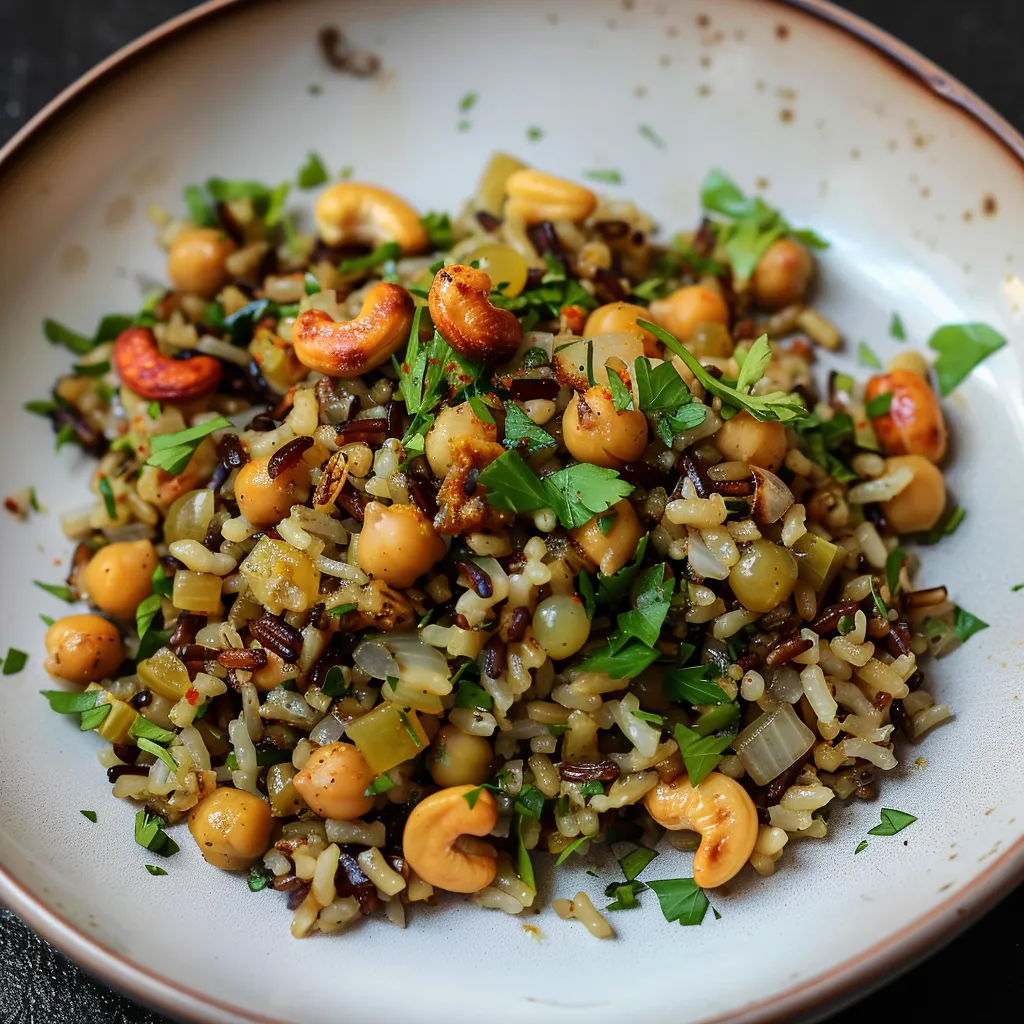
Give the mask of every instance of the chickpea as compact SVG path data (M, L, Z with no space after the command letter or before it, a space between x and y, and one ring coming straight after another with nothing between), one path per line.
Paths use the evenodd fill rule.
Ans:
M450 448L450 441L460 437L471 437L492 442L497 441L497 426L493 423L486 423L477 416L469 402L464 402L459 405L444 408L436 417L426 436L424 448L426 457L434 476L439 479L443 478L451 467L453 460Z
M266 665L252 672L251 681L256 688L262 692L268 692L287 680L294 679L299 675L299 671L295 665L286 662L279 655L272 651L264 648L267 658Z
M725 459L744 462L775 473L782 464L787 450L786 434L784 424L777 422L761 422L745 410L739 412L723 423L712 440Z
M231 871L248 869L269 848L273 826L273 818L269 804L253 794L232 788L223 787L216 789L197 804L189 813L188 823L190 832L204 858L214 866Z
M752 543L742 552L739 560L730 571L729 581L734 594L745 607L755 612L765 613L772 610L789 597L793 590L797 579L798 565L795 557L789 550L766 539L762 539Z
M478 785L489 779L493 760L493 753L490 743L485 737L466 734L453 725L444 725L439 729L431 747L428 759L428 768L435 783L441 787L464 785Z
M606 512L596 516L583 526L571 531L572 538L590 560L595 563L604 575L614 574L633 558L641 538L645 532L629 500L622 499ZM600 521L612 517L611 523L606 530L602 529Z
M363 527L358 540L358 559L360 568L370 576L394 587L409 587L446 554L446 547L429 520L421 510L411 505L397 505L387 506L371 501L365 508Z
M659 358L661 354L657 340L651 333L637 326L637 318L650 319L650 314L648 310L638 305L620 301L602 305L589 314L583 328L583 337L588 338L601 334L627 333L637 338L643 343L645 355L652 358Z
M221 230L213 228L190 228L182 231L173 241L168 255L168 275L177 290L211 297L228 282L230 276L225 266L225 259L238 248L233 240Z
M282 472L274 480L269 477L267 461L251 460L241 467L235 481L235 498L242 516L254 525L262 526L273 525L287 516L292 505L304 503L308 498L310 486L310 475L308 466L301 461L295 466Z
M578 652L589 639L591 624L582 600L575 595L559 594L550 596L539 603L534 613L532 626L535 637L553 660L561 660Z
M485 243L463 257L463 263L470 265L476 263L491 279L494 288L498 289L506 297L511 298L520 294L526 286L529 270L527 262L517 250L503 243Z
M708 323L718 323L728 327L730 320L729 307L720 294L702 285L683 286L665 298L652 302L650 306L650 319L682 341L687 341L694 337L699 327Z
M765 309L776 310L803 301L813 273L814 265L813 259L808 249L796 240L788 238L780 238L771 244L758 261L750 280L751 289L757 303Z
M103 611L118 618L133 618L140 602L152 592L152 577L158 561L154 546L148 539L135 542L115 542L98 549L82 571L81 584L91 601Z
M639 459L648 444L648 427L645 415L638 411L615 411L609 388L598 385L590 388L584 395L575 395L566 408L562 418L563 440L570 454L579 461L618 470L628 462Z
M909 533L930 530L935 526L943 514L946 503L946 491L942 472L930 461L922 455L906 455L887 458L884 473L888 474L902 468L911 469L913 478L908 486L888 501L881 503L882 510L891 529L898 533Z
M898 369L870 378L865 389L865 403L888 393L892 395L889 411L881 416L873 417L872 422L878 438L887 452L892 455L921 455L933 462L939 462L945 454L948 436L940 401L926 378L908 369Z
M124 648L117 628L107 620L93 614L77 614L58 619L47 631L44 642L48 655L44 665L50 675L81 684L99 681L111 677L125 658Z
M321 747L314 751L303 769L292 780L295 789L309 807L322 818L345 820L357 818L369 811L374 806L374 797L366 795L366 790L373 783L374 775L360 751L351 743L336 742Z

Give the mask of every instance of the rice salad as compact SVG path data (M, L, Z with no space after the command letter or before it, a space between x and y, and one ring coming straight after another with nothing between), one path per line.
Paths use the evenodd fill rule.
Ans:
M713 170L704 181L700 224L664 242L639 207L495 154L461 214L422 214L386 188L330 176L312 155L297 185L315 189L314 231L304 232L288 203L290 186L218 179L185 189L186 217L152 209L172 286L154 291L138 314L106 317L91 338L47 320L46 336L76 353L74 368L29 409L51 418L58 445L77 445L97 458L90 503L61 519L75 552L67 581L44 589L90 609L48 622L46 670L63 686L44 693L54 710L107 741L99 756L115 796L135 804L135 840L153 854L150 874L166 874L181 843L194 841L205 860L289 901L293 936L340 931L373 914L404 927L409 909L466 893L476 905L521 915L540 909L535 866L542 857L596 874L594 891L546 901L598 937L613 936L615 913L655 899L667 920L700 924L713 891L749 867L770 877L792 839L827 837L830 813L845 800L873 800L883 779L950 710L930 696L922 665L985 626L938 587L915 589L906 539L935 544L961 522L940 470L948 439L940 398L987 353L948 345L933 366L908 345L886 366L863 341L857 356L864 373L815 372L844 346L838 328L810 303L822 239ZM911 813L884 808L875 835L892 835L915 820Z

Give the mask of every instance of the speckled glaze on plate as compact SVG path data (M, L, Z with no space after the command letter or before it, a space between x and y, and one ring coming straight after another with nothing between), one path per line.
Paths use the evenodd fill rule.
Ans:
M7 439L0 458L6 489L35 485L50 514L0 522L4 567L1 641L33 652L28 668L0 689L0 896L36 929L105 980L179 1017L210 1022L447 1021L479 1017L498 1024L550 1021L740 1022L820 1014L864 993L985 909L1024 874L1023 648L1019 629L1024 561L1016 535L1024 494L1024 387L1019 238L1024 237L1024 141L976 97L893 39L817 1L697 0L486 3L397 0L219 1L174 21L103 65L48 108L0 156L0 306L4 311L0 408ZM949 483L969 514L958 533L928 554L921 583L948 583L954 596L992 626L930 672L931 688L954 707L956 718L907 751L875 804L852 803L833 814L829 840L792 842L770 881L746 872L712 898L722 917L686 931L665 923L655 903L615 919L619 939L601 944L547 910L528 923L448 899L443 910L412 914L406 932L376 920L343 936L292 942L284 902L206 866L187 837L160 879L144 872L149 855L132 840L133 808L114 801L94 756L100 742L53 715L35 691L43 687L41 612L58 616L63 606L31 587L30 579L60 580L68 554L56 513L81 504L90 466L70 449L55 457L46 427L20 410L24 399L44 394L67 359L42 341L38 325L47 314L88 331L102 313L137 309L144 281L161 278L164 267L144 211L151 202L179 208L181 185L215 174L279 181L292 176L311 148L427 208L454 207L469 193L488 154L499 147L570 178L592 167L622 171L621 194L639 201L670 230L695 223L699 180L713 164L829 238L819 303L845 329L851 350L862 337L885 357L896 350L886 324L898 309L916 346L943 321L987 320L1011 340L946 403L953 439ZM336 23L356 45L381 54L382 74L365 82L329 70L318 53L316 31ZM918 815L914 827L853 854L883 803ZM541 879L543 901L583 888L597 897L608 881L579 871ZM656 862L661 878L689 873L685 856L669 850ZM471 90L480 98L467 114L458 101Z

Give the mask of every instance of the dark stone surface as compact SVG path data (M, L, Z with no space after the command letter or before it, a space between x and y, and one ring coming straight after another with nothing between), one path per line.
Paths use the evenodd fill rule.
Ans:
M26 120L70 82L121 45L192 4L185 0L24 0L13 10L16 0L5 0L0 40L0 142L5 141ZM911 1006L928 1000L933 1021L960 1019L978 1022L1018 1019L1024 995L1024 955L1021 950L1019 922L1024 911L1024 891L1019 890L954 943L870 999L870 1004L839 1013L833 1024L856 1024L868 1011L906 1020ZM1024 28L1024 4L1019 0L975 0L971 3L931 2L924 0L851 0L843 5L883 27L921 51L978 92L1018 127L1024 126L1024 64L1018 56ZM165 1018L141 1008L93 980L33 934L7 910L0 910L0 1024L169 1024ZM837 939L842 935L841 919L836 919Z

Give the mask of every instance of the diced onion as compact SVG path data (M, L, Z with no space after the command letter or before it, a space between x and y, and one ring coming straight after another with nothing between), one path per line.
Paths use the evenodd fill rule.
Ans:
M397 678L399 674L399 667L387 646L379 639L363 640L353 651L353 659L356 665L371 677L376 679Z
M724 580L729 577L729 567L715 556L705 542L700 532L694 529L688 529L688 536L687 555L690 567L701 577Z
M863 504L871 502L882 502L889 501L900 493L912 482L914 474L908 467L901 467L890 473L875 479L858 484L851 488L846 496L848 502L852 504Z
M774 711L763 714L742 732L733 743L733 748L747 771L758 785L766 785L797 761L814 744L815 736L798 718L791 705L785 704Z
M773 523L781 519L794 503L794 495L785 483L773 473L756 466L751 466L750 471L755 479L755 492L752 507L754 518L763 523Z

